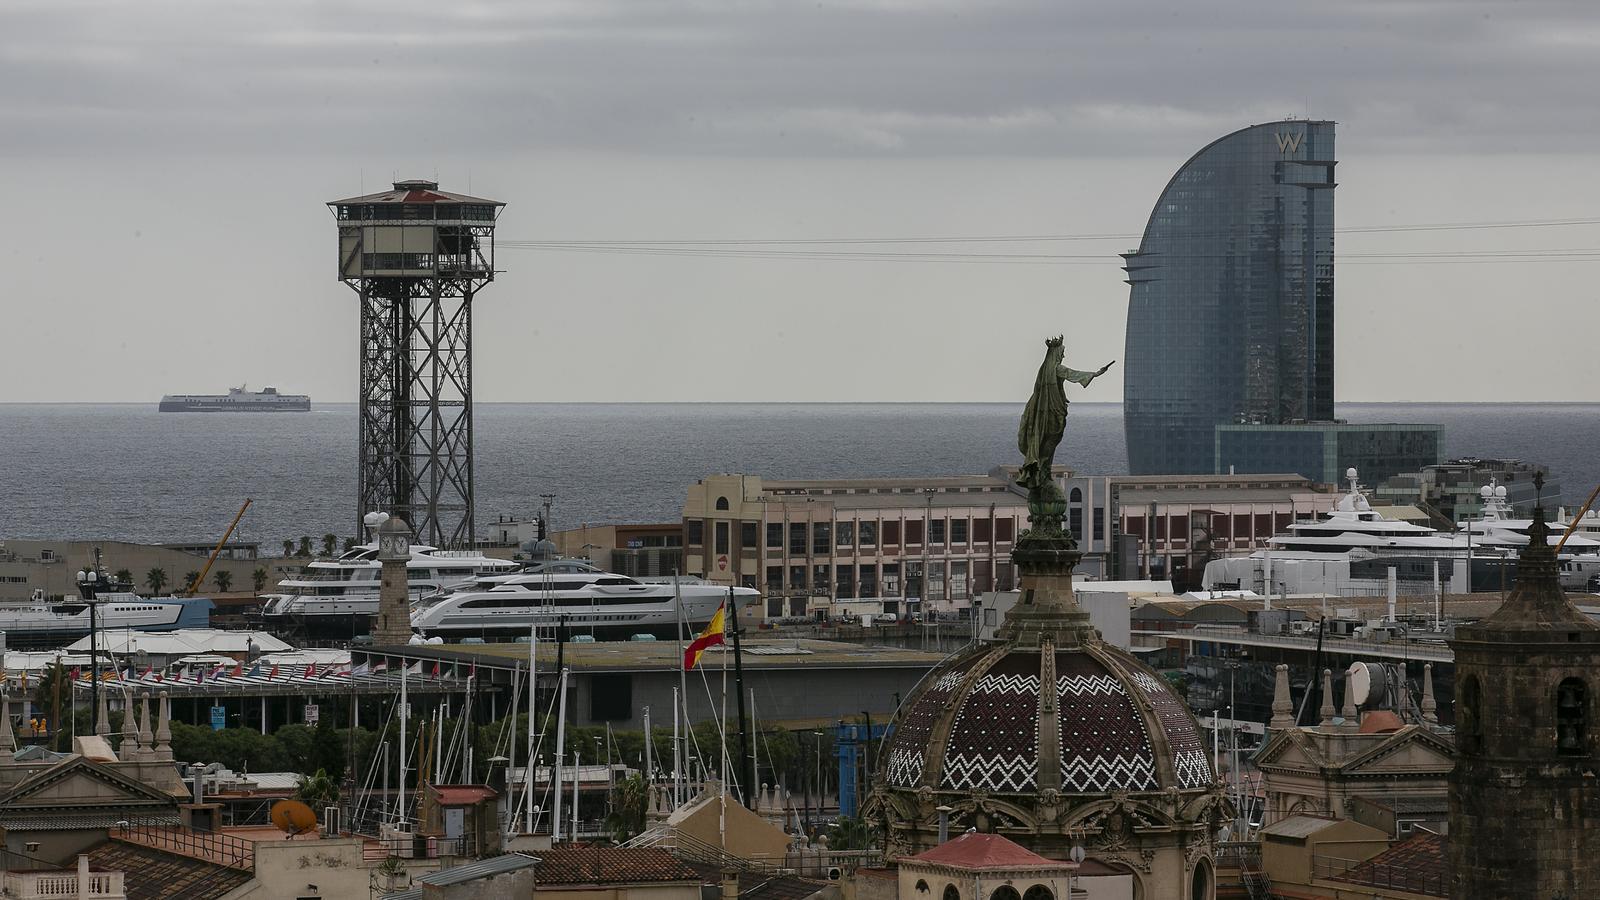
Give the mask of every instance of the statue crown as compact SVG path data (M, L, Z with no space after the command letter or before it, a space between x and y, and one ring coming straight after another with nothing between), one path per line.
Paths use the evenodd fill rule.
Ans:
M1064 335L1059 335L1056 337L1047 339L1047 347L1052 349L1061 346L1064 339Z

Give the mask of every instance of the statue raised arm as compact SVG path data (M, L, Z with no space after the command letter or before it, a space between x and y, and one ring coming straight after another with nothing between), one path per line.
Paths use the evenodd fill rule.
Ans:
M1068 408L1063 384L1068 381L1087 387L1094 379L1108 370L1114 361L1092 372L1076 370L1063 364L1063 336L1047 340L1047 353L1037 375L1033 392L1023 413L1018 432L1018 447L1024 460L1017 482L1029 490L1030 504L1053 498L1057 493L1051 480L1054 453L1063 435Z

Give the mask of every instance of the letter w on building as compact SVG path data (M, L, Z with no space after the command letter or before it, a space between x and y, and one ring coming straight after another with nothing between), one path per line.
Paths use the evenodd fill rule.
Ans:
M1281 153L1289 154L1297 152L1301 142L1304 136L1304 132L1290 133L1274 133Z

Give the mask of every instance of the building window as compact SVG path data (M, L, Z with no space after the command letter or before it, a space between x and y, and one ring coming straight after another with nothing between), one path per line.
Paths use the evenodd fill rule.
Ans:
M882 590L884 596L900 596L900 568L898 563L886 563L881 566ZM863 571L868 568L864 566Z
M790 523L789 530L789 556L805 556L807 551L807 525L801 521L796 523Z
M835 597L851 597L855 587L855 566L846 564L835 566Z
M768 548L781 549L783 545L783 523L768 523L766 526L766 545Z
M960 893L954 884L948 884L945 888L942 894L942 900L962 900Z
M972 526L972 539L975 544L982 545L990 543L992 539L992 532L991 521L987 518L981 518L973 521Z
M1021 900L1020 896L1016 889L1009 885L1002 885L991 893L990 900Z
M904 523L905 541L906 545L921 545L923 541L924 525L923 521L908 521Z
M950 539L953 544L963 545L968 543L969 520L962 518L960 519L952 519L950 523Z
M714 524L714 552L718 554L725 554L729 552L729 523L726 521L716 521Z
M715 509L719 511L725 511L729 510L729 500L725 497L718 497L715 504Z
M917 893L928 893L930 890L928 883L922 879L918 879L914 886Z
M1558 685L1556 700L1557 752L1564 755L1585 755L1587 751L1586 727L1587 713L1587 692L1585 684L1578 678L1567 678Z
M812 567L812 587L820 591L825 591L829 588L830 582L830 565L825 564L818 564Z
M1014 532L1015 519L1011 518L1003 518L996 521L995 526L996 530L995 537L996 542L1001 543L1008 543L1013 540Z
M945 543L946 531L946 522L943 518L932 520L929 524L929 544L942 545Z
M968 563L964 559L950 562L950 586L952 599L962 599L968 597Z
M789 567L789 589L792 591L798 591L803 590L806 586L806 567L803 565L793 565Z
M1053 892L1045 885L1040 884L1030 887L1023 895L1023 900L1055 900ZM1207 900L1206 894L1194 894L1195 900Z
M741 531L740 544L742 549L750 549L756 547L758 538L758 523L752 522L741 522Z
M900 523L896 521L883 522L883 545L888 546L898 546L900 542ZM863 546L874 544L876 542L867 538L868 526L875 527L875 523L862 522L862 538L861 542Z
M1081 505L1074 505L1069 507L1068 516L1068 529L1076 540L1082 540L1083 536L1083 509Z
M859 539L859 543L863 548L877 545L877 523L868 521L863 521L858 523ZM886 533L893 523L886 523L885 527Z
M836 523L836 545L841 548L853 548L855 540L854 527L855 523L848 521Z
M1093 540L1098 542L1105 540L1105 512L1103 507L1095 507L1093 511L1093 521L1092 526Z
M768 566L766 569L766 587L769 592L781 591L783 584L783 570L781 566Z
M1461 751L1471 753L1481 752L1482 746L1480 686L1476 675L1468 675L1462 682L1459 693L1457 715L1458 741Z
M832 550L831 529L831 524L827 522L818 522L813 524L812 550L814 555L825 556L830 555Z
M872 598L877 596L877 571L878 567L874 564L862 564L859 568L859 582L857 586L857 596L864 598Z
M689 546L699 546L703 545L703 520L697 519L692 519L687 521L686 526L686 539Z

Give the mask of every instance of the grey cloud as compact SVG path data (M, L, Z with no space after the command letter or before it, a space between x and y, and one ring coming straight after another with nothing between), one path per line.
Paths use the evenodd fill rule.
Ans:
M316 154L364 153L402 141L442 153L571 150L723 155L918 156L956 155L1096 156L1159 152L1195 143L1249 120L1304 113L1339 119L1376 150L1425 151L1463 142L1491 151L1594 129L1595 117L1570 114L1589 105L1598 17L1586 4L1357 1L1319 5L1245 2L1072 4L1044 0L1007 3L637 3L401 3L263 3L241 7L194 3L12 4L0 46L0 110L13 125L0 138L4 155L71 154L106 145L146 153L256 150Z

